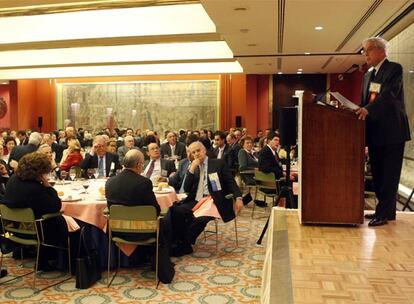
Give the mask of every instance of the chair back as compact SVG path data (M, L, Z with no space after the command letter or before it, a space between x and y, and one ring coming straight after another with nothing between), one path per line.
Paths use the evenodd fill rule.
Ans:
M37 239L37 233L34 214L32 209L28 208L10 208L3 204L0 204L0 216L3 229L2 233L4 234L8 232L12 235L17 234L23 235L30 236L31 239ZM25 243L28 241L17 236L13 236L9 238L16 242L21 243Z
M153 206L134 206L112 205L109 209L109 227L112 232L132 233L136 234L139 233L156 233L158 228L158 222L156 208Z
M266 173L256 170L254 174L254 178L258 187L264 189L277 190L277 181L273 172L269 173Z

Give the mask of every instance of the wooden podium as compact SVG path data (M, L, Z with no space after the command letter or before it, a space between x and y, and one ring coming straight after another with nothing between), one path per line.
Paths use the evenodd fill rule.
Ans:
M363 214L364 206L364 166L365 126L364 121L358 120L356 115L350 111L312 103L304 103L300 102L298 112L299 173L299 189L298 206L301 223L346 224L362 224L364 220Z

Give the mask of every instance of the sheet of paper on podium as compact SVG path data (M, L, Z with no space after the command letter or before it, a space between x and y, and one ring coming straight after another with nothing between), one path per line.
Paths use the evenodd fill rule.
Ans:
M355 104L351 101L338 92L330 92L331 95L337 100L345 107L352 110L358 110L359 108L359 106Z

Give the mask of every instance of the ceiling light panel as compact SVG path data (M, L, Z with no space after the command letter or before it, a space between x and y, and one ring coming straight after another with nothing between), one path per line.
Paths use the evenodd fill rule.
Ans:
M100 66L67 67L49 68L14 69L0 70L0 79L31 79L54 78L87 77L116 76L149 75L162 75L185 74L212 74L235 73L242 73L243 69L237 60L232 62L214 62L192 63L179 63L157 64L124 65Z
M156 44L117 46L71 48L38 50L16 51L8 51L0 52L0 67L13 67L30 66L53 65L96 63L126 62L149 61L186 60L221 59L226 59L233 58L233 54L225 41L214 41L212 42L178 43Z
M201 4L188 4L184 5L173 5L120 9L85 11L66 13L26 16L6 17L0 18L0 44L25 42L46 41L76 39L139 36L164 35L202 33L216 33L216 27L205 11Z

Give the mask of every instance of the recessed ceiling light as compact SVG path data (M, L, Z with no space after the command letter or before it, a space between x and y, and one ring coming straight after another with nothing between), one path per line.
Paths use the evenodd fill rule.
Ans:
M414 71L413 70L409 70L409 73L414 73Z
M321 26L317 26L314 28L316 31L320 31L323 30L323 27Z
M234 8L234 11L245 11L248 9L245 7L238 7Z
M302 74L302 71L297 71L297 74Z
M5 85L9 84L8 81L3 81L5 82L1 82L1 85Z
M282 74L284 73L280 71L276 74L282 75L280 74Z
M246 46L252 47L257 46L257 44L251 43L253 44L249 44Z
M249 29L244 28L239 30L241 31L239 32L244 33L248 33L249 31Z
M312 53L308 52L305 52L305 55L310 55Z
M298 71L303 71L303 69L302 68L298 68Z

